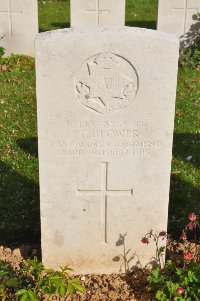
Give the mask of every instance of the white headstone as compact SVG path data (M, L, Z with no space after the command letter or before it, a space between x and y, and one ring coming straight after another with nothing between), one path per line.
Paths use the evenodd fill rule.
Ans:
M71 26L123 26L125 23L125 0L71 0Z
M176 34L180 39L186 40L192 36L194 32L200 29L200 23L198 20L197 13L200 12L200 0L159 0L158 17L157 29L159 30Z
M137 29L126 27L97 27L81 29L68 29L39 34L36 40L36 54L39 148L41 205L42 243L42 256L45 266L57 268L61 265L70 264L77 273L105 273L118 272L123 261L116 261L117 256L123 252L122 240L118 238L126 233L125 242L126 250L131 249L129 255L135 254L129 266L148 264L155 253L155 245L145 246L141 243L141 237L152 229L156 231L167 230L167 220L173 131L178 59L178 40L174 35L143 29Z
M0 47L4 47L7 55L13 53L17 54L34 55L34 41L35 37L38 32L38 8L36 0L0 0Z

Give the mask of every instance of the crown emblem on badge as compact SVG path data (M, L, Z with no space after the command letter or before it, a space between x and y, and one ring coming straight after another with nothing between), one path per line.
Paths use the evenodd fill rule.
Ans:
M99 54L94 61L96 64L101 66L101 68L103 68L107 69L112 68L117 64L119 64L119 62L118 58L114 55L110 53L101 53L103 54Z

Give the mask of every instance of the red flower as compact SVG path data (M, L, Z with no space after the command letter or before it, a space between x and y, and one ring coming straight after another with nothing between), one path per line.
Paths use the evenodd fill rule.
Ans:
M185 254L184 252L184 259L187 260L191 260L193 257L191 253L190 252L186 252Z
M161 231L159 234L160 237L164 237L167 236L167 232L165 231Z
M190 231L192 231L194 229L194 225L191 223L190 222L187 226Z
M185 289L181 287L180 287L176 289L176 293L179 294L183 294L185 291Z
M182 236L181 234L180 239L184 241L188 239L187 238L185 231L183 229Z
M196 221L197 219L197 215L194 213L190 213L188 217L189 220L192 221Z
M149 244L149 239L145 237L143 238L142 238L141 242L145 244Z

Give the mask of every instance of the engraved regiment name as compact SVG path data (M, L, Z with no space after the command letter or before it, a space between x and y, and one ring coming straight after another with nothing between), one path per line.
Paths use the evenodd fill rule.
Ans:
M138 77L136 71L130 62L118 55L110 53L101 53L89 58L81 67L76 77L75 84L75 88L78 98L83 105L92 111L102 114L109 114L119 110L120 109L127 106L132 103L136 95L138 88Z
M149 134L149 124L144 121L133 121L132 123L124 121L112 122L114 121L92 122L86 120L83 122L76 120L63 120L60 115L58 119L65 124L66 132L66 138L62 139L55 139L50 141L50 148L54 151L58 152L58 151L67 156L89 156L87 155L100 156L109 155L113 157L121 157L134 156L150 157L160 149L162 142Z

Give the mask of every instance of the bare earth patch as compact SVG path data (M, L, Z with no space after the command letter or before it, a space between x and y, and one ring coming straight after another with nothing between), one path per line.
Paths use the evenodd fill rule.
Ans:
M153 300L146 290L146 278L149 273L147 270L138 270L129 274L96 275L79 275L78 277L81 281L81 282L85 287L87 291L83 294L77 294L71 298L70 296L63 299L56 296L53 297L52 300L61 301L124 301L149 301ZM40 252L38 246L32 246L26 245L18 248L11 248L0 246L0 259L10 264L14 270L19 270L22 265L26 263L26 258L36 256L40 257Z

